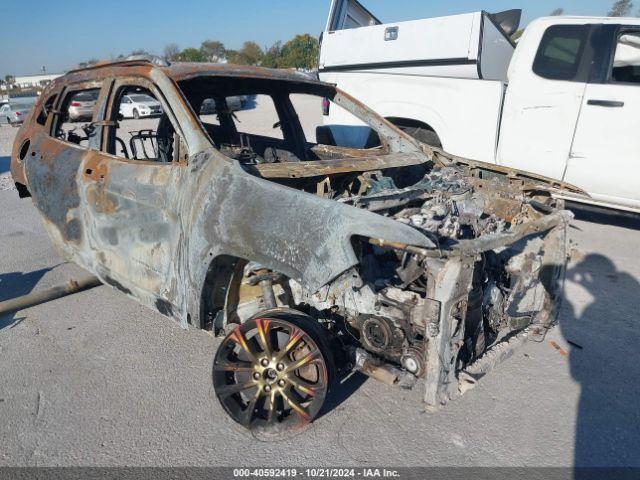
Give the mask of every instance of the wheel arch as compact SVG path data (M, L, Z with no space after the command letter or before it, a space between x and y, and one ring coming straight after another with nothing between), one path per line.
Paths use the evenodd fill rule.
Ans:
M224 254L220 254L209 261L199 292L198 303L198 317L192 319L192 324L199 328L204 328L214 320L216 315L222 310L223 314L229 301L237 300L237 296L242 276L241 274L248 260L231 255Z
M442 144L446 145L449 135L449 127L455 119L452 115L437 104L431 104L423 103L418 99L405 98L399 101L382 100L374 103L372 107L376 112L392 123L397 126L418 127L435 132Z
M393 124L398 127L419 128L429 131L434 133L442 145L443 140L438 130L428 123L423 121L411 118L390 116L385 118Z
M395 125L399 126L418 127L427 129L436 133L436 129L429 124L423 121L411 118L392 116L386 117L386 119Z

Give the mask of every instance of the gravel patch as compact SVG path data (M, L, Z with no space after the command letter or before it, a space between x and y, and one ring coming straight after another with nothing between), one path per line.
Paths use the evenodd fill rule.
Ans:
M0 191L11 190L15 190L15 185L11 176L8 172L4 174L0 175Z

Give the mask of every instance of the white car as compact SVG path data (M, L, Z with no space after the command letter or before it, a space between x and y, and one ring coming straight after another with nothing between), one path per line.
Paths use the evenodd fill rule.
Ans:
M119 113L125 118L132 118L136 119L146 117L158 116L162 114L163 110L161 104L154 98L146 94L137 93L123 96L120 105Z

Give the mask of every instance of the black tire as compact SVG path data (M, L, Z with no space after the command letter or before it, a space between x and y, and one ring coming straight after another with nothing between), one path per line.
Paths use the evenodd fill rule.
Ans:
M137 109L134 109L133 112L133 118L137 120L140 118L140 117L139 113Z
M246 428L266 439L290 434L304 428L320 414L336 376L335 362L327 331L314 319L300 312L285 308L277 308L257 314L229 333L216 352L212 371L214 389L221 404L231 418Z
M432 130L426 128L420 127L416 127L399 125L399 128L414 138L421 142L434 147L438 148L442 148L442 144L437 134Z

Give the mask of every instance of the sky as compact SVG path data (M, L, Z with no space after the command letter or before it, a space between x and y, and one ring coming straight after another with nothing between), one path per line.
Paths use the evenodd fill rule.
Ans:
M80 62L92 59L109 59L141 48L161 55L166 44L175 43L182 48L197 47L206 39L220 40L229 48L239 48L245 40L252 40L263 46L268 46L279 40L285 41L300 33L308 33L317 36L324 28L331 0L106 0L98 1L76 0L2 0L0 9L3 19L0 37L0 76L36 74L45 66L47 73L58 73L74 67ZM516 8L523 8L523 25L560 7L572 15L605 15L614 0L360 0L366 7L385 23L484 10L494 12ZM637 0L634 15L640 6Z

